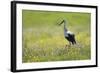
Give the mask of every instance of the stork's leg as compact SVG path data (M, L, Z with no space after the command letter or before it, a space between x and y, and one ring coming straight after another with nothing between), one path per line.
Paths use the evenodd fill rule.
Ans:
M67 50L68 51L71 45L71 42L68 43L70 44L66 44L65 47Z
M66 48L70 47L70 45L68 44L66 44L65 47Z
M71 42L69 42L69 48L71 46Z
M71 42L68 43L70 44L66 44L65 48L67 48L71 46Z
M71 42L68 43L70 44L66 44L65 47L66 48L71 47Z
M67 45L66 43L65 48L68 48L68 44Z

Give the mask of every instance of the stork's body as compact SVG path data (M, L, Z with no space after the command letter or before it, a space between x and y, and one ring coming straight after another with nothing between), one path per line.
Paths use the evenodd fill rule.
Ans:
M75 37L74 33L73 33L67 30L69 29L66 28L66 24L67 24L65 20L64 20L60 23L61 24L59 25L64 24L64 34L65 40L66 38L69 42L71 46L72 43L73 45L76 44Z

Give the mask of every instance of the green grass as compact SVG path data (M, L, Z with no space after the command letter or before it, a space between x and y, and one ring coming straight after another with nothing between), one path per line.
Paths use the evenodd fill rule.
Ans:
M37 11L28 10L24 10L22 11L22 15L23 33L23 43L22 60L24 63L33 62L39 62L56 61L60 61L77 60L84 60L91 59L91 49L90 45L91 39L90 41L91 36L90 31L90 24L91 15L88 13L84 13L66 12L61 12ZM68 44L68 41L64 38L63 29L63 24L62 26L58 26L57 23L58 23L62 20L60 19L63 18L67 20L68 22L67 27L70 31L74 32L76 36L75 36L77 43L77 45L69 46L71 47L66 47L66 44Z

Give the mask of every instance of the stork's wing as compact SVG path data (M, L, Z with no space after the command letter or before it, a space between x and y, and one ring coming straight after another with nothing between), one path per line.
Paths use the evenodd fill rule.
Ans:
M74 34L68 34L69 40L70 42L71 40L72 44L76 43L75 36Z

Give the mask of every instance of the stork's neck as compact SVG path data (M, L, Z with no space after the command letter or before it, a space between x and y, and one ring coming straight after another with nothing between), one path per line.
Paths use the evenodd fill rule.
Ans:
M69 30L66 28L66 24L67 24L65 20L64 22L64 32L67 32Z

